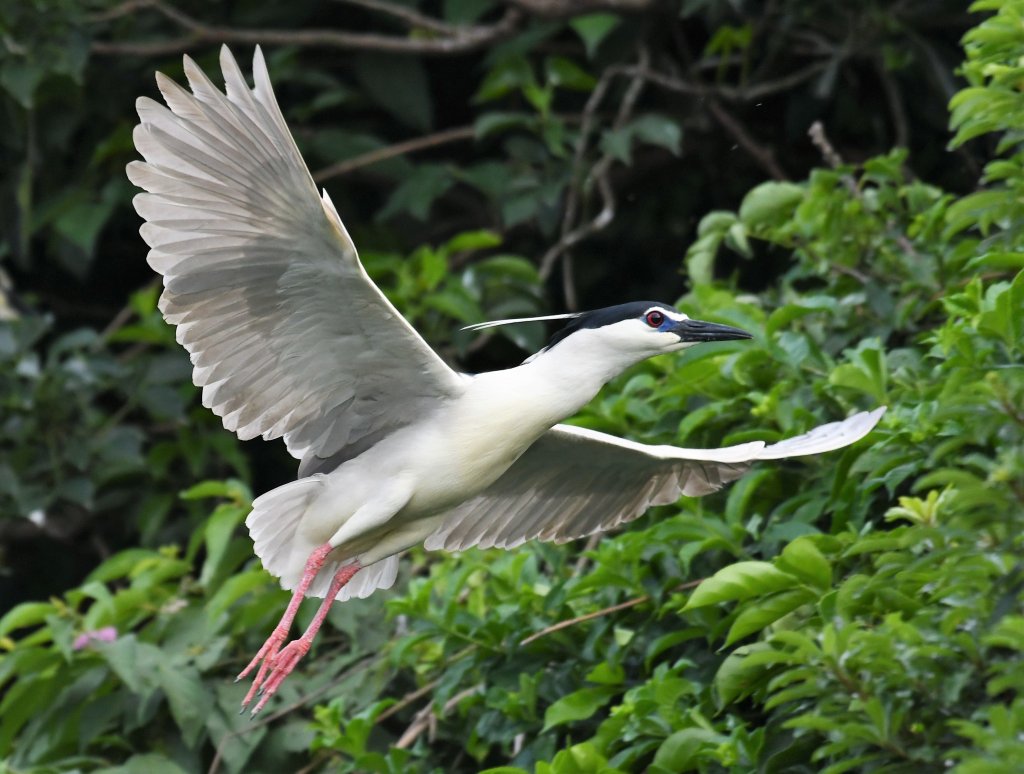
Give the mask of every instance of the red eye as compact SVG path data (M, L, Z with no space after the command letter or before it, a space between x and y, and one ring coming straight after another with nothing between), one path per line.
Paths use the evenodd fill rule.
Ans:
M648 325L653 328L656 328L661 326L665 319L664 314L658 311L652 311L647 313L645 320Z

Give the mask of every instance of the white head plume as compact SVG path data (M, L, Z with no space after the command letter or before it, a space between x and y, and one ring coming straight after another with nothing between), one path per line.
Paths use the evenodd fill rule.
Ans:
M468 330L473 331L512 324L541 321L573 319L582 315L582 313L577 312L522 318L513 318L483 322L465 326L460 330Z

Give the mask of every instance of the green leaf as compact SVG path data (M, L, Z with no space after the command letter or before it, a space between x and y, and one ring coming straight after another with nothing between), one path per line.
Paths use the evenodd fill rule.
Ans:
M94 774L186 774L186 770L172 760L158 753L145 753L132 756L118 766L96 769Z
M157 688L158 671L165 658L163 652L157 647L149 643L139 642L133 633L119 638L113 642L102 645L98 649L113 671L130 691L145 699Z
M58 612L53 604L41 602L23 602L12 608L0 618L0 638L17 629L40 624L44 622L47 616Z
M173 667L162 658L157 669L157 679L167 698L174 721L181 730L185 744L194 745L205 725L206 717L213 707L213 696L203 684L198 672L193 667Z
M92 571L86 578L87 582L95 581L106 582L128 577L140 563L158 557L157 552L148 549L134 548L119 552L103 562Z
M761 184L750 191L744 198L739 210L739 219L751 230L765 229L775 227L792 218L797 207L806 195L802 186L786 182L769 182Z
M82 251L88 260L68 266L82 278L88 270L100 232L109 220L115 209L115 203L111 201L80 201L65 209L53 222L54 229Z
M606 131L602 136L601 141L602 150L625 164L632 164L632 148L635 141L640 141L662 147L677 155L679 154L682 135L679 125L670 119L657 114L646 114L635 119L619 129Z
M1015 351L1021 346L1021 341L1024 336L1024 280L1024 269L1016 275L1012 283L997 283L989 287L986 292L984 305L985 309L978 318L978 330L990 333L1001 339L1008 350Z
M628 125L633 134L641 141L664 148L677 157L681 151L682 130L679 124L674 120L662 115L654 113L647 113L635 119Z
M806 588L796 588L776 593L765 598L754 600L744 606L730 628L726 637L725 646L730 645L736 641L761 630L803 605L815 601L818 596Z
M993 251L984 253L973 258L967 263L967 268L974 270L990 269L1001 270L1006 269L1019 270L1024 269L1024 251L1018 252Z
M548 707L545 713L542 733L556 726L571 722L588 718L609 702L621 689L610 686L585 687L563 697Z
M477 140L482 140L492 135L505 132L514 129L529 129L534 127L538 119L535 115L521 112L507 112L494 111L481 114L474 122L474 135Z
M220 506L212 513L205 526L204 537L206 552L206 556L199 579L201 585L209 587L219 570L229 543L237 528L244 520L250 511L248 506L229 505L225 504Z
M448 241L441 250L446 253L453 254L468 251L486 249L496 247L502 244L502 235L490 230L477 230L460 233Z
M787 545L780 556L776 561L776 566L784 571L796 576L805 582L821 590L831 589L832 581L832 568L830 563L817 547L811 538L798 538Z
M599 45L613 30L621 24L622 20L620 16L608 13L595 13L575 17L569 22L569 26L578 34L585 46L588 58L593 59Z
M433 105L427 72L421 60L415 56L398 57L376 52L359 52L350 57L351 65L364 88L363 92L400 121L421 132L428 132L433 124Z
M249 501L251 497L245 485L235 480L230 479L226 480L209 480L198 483L181 493L180 498L187 500L195 500L211 498L221 498L239 501Z
M700 607L751 598L790 588L798 584L798 578L780 570L770 563L761 561L746 561L730 565L720 570L700 584L690 597L683 610L689 610Z
M22 108L29 109L34 106L36 92L46 73L42 66L22 60L15 59L6 61L0 69L0 86L18 102Z
M654 757L653 764L671 772L683 772L694 768L700 751L714 749L727 740L725 735L703 728L694 727L679 730L670 735L660 746Z
M215 620L233 604L246 594L255 591L264 592L276 588L277 584L265 570L258 569L233 575L225 580L206 604L206 612L209 620Z
M852 389L871 396L877 404L888 404L888 370L884 350L880 341L876 338L869 338L861 341L855 349L844 352L849 361L836 367L829 378L831 384Z
M425 221L428 217L434 201L450 189L455 182L446 165L426 164L420 166L393 191L387 203L378 214L378 219L385 220L402 212L407 212L419 221Z
M580 91L591 91L596 84L596 79L572 61L563 57L554 56L547 58L545 63L548 81L557 87Z
M589 682L598 683L604 685L617 685L622 684L625 680L625 671L621 665L612 665L607 662L601 662L588 673L585 678Z
M764 642L738 647L720 665L714 679L714 685L718 706L722 708L750 694L765 683L776 666L788 664L792 657Z
M529 62L522 55L515 54L501 58L487 74L473 98L474 102L480 103L497 99L514 90L521 89L531 84L535 85L535 79Z

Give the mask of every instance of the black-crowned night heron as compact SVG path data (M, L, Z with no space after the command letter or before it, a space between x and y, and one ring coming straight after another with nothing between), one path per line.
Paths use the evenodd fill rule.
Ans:
M243 707L262 689L258 712L305 653L335 598L364 597L395 582L399 552L422 543L428 549L462 550L471 546L512 548L532 539L565 542L634 520L651 506L711 492L741 475L753 461L829 452L854 442L874 428L884 409L861 413L770 446L757 442L711 450L636 443L558 422L580 410L608 380L645 358L704 342L751 337L739 329L690 319L667 303L639 302L573 315L549 345L518 367L474 376L453 371L436 355L365 274L350 237L325 191L321 198L279 110L259 48L254 57L255 88L250 90L234 58L225 47L220 53L227 94L220 92L187 56L183 65L193 93L156 74L169 110L149 98L139 98L135 144L146 160L128 165L130 180L148 192L135 197L151 266L165 277L160 309L190 354L203 402L243 439L281 437L299 464L299 479L258 497L246 522L263 566L295 594L278 626L240 678L259 668ZM282 648L298 606L306 595L325 598L306 633Z

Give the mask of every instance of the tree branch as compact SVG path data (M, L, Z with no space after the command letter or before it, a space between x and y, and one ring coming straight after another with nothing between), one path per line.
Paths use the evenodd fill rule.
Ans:
M707 104L708 109L717 121L736 142L742 148L771 176L776 180L787 180L787 176L775 159L772 150L760 144L749 135L739 121L734 117L714 99L708 99Z
M395 18L402 22L412 29L420 28L444 35L457 34L457 29L439 20L420 13L412 7L394 4L385 0L334 0L338 2L363 8Z
M638 13L651 10L659 0L507 0L512 4L537 17L549 19L560 19L585 13L590 13L602 11L611 11L621 13Z
M159 0L136 0L132 5L132 10L148 8L156 11L187 32L185 36L170 40L122 42L94 41L90 49L95 53L105 55L164 55L186 50L202 43L237 43L338 48L348 50L364 50L426 55L448 55L478 50L505 38L515 32L523 18L522 11L510 7L501 18L492 25L443 26L446 32L440 35L440 21L432 29L438 37L402 37L368 33L356 33L339 30L324 30L239 29L206 24ZM397 15L396 11L389 9L388 14ZM382 9L377 0L376 7Z
M651 595L643 595L612 606L608 607L570 619L563 620L545 628L521 640L519 645L524 646L550 634L581 623L624 610L643 604L651 600ZM678 591L693 588L700 584L704 578L679 584L672 591Z
M546 251L539 263L539 274L542 279L549 277L558 259L563 258L562 269L563 289L567 308L571 310L578 308L571 258L567 252L576 244L603 229L614 219L616 204L614 192L608 174L614 158L607 152L595 163L583 184L579 183L590 134L597 111L614 78L622 74L622 68L613 67L606 70L586 103L582 117L580 136L575 153L559 240ZM591 180L595 183L602 201L602 209L590 220L575 226L581 193ZM634 76L621 103L612 127L613 131L621 129L630 118L643 87L644 79ZM640 46L639 69L646 70L650 55L645 46Z
M723 85L709 85L698 82L688 81L666 73L629 66L622 68L620 72L628 76L639 76L652 83L668 90L692 96L716 96L731 102L744 102L757 100L789 89L814 77L828 66L828 62L818 62L779 78L740 88Z
M405 749L411 746L424 731L433 726L438 718L443 716L452 710L464 699L482 691L484 687L483 683L479 683L460 692L448 700L443 707L439 715L434 713L432 703L428 703L424 708L419 711L410 725L394 745L398 749Z
M343 176L363 167L423 149L475 138L475 130L473 126L464 126L445 130L401 142L361 154L335 163L315 172L312 177L319 183L337 177Z

